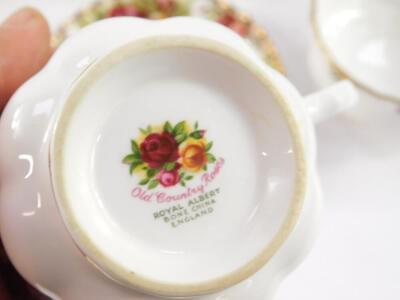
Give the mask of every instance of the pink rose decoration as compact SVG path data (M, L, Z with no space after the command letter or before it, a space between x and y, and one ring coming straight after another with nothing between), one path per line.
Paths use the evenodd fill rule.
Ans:
M175 185L179 183L180 179L179 172L178 172L181 167L182 166L178 163L176 163L174 170L168 171L164 169L163 169L158 173L156 177L162 186L166 187L170 187Z

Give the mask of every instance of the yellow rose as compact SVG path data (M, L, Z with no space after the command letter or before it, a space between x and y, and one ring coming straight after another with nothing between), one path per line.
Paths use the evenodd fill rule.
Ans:
M197 141L193 141L188 143L182 151L181 154L182 160L182 164L185 169L195 172L200 171L207 163L207 159L205 145L203 142Z

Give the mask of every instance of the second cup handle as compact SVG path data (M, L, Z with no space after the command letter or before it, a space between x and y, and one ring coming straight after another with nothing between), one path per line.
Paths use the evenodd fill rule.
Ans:
M330 118L337 114L354 106L358 103L359 99L359 95L357 90L353 83L347 80L343 80L336 83L326 88L321 91L314 93L305 97L305 104L308 111L315 124L325 120Z

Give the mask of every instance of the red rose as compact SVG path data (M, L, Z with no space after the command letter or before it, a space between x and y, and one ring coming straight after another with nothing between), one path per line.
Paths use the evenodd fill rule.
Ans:
M228 14L224 15L218 19L218 22L224 25L229 27L229 26L235 22L236 22L236 19L232 16L233 15Z
M165 12L166 11L168 12L173 10L175 6L175 1L173 0L156 0L157 4L160 9L161 10Z
M237 33L243 36L246 36L249 32L249 25L242 22L233 16L229 14L223 16L218 19L218 22L230 28Z
M142 12L137 8L133 5L128 5L126 6L118 6L112 9L108 14L109 17L132 16L133 17L146 17L146 14Z
M178 170L180 169L181 165L178 163L176 163L174 170L168 171L164 169L163 169L158 173L156 177L162 186L166 187L170 187L175 185L180 182L180 178Z
M148 164L150 168L158 168L162 166L168 162L175 162L179 157L178 148L178 144L171 133L167 132L163 132L162 134L157 133L153 133L147 136L140 146L141 156L142 160Z

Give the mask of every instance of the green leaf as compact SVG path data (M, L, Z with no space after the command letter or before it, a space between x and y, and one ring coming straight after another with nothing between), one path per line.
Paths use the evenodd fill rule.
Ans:
M203 168L204 171L207 171L208 168L207 165L204 165Z
M134 154L130 154L126 156L125 156L122 161L125 164L130 164L134 162L134 161L137 160L136 156Z
M187 182L188 181L193 179L193 176L191 175L189 175L184 178Z
M144 135L147 135L147 130L140 128L139 127L140 132Z
M139 128L140 132L144 135L147 135L151 133L152 132L152 128L151 125L148 125L145 129L141 128Z
M209 142L209 144L208 142L205 149L207 153L212 147L213 145L213 142Z
M106 18L107 15L105 11L97 11L96 10L95 15L96 20L100 20Z
M154 169L148 169L147 174L147 175L149 178L153 178L155 175L159 173L160 169L158 168Z
M170 122L167 121L164 125L163 130L167 132L172 133L173 129L172 124L171 126Z
M186 184L182 179L180 182L181 186L185 187L186 185Z
M147 13L153 12L159 10L157 3L157 1L147 1L149 0L143 1L139 1L135 0L137 1L125 1L125 3L128 3L132 4L132 2L139 11ZM118 2L122 2L124 1L120 1Z
M150 180L150 178L146 178L142 179L139 183L139 185L147 185Z
M176 5L174 13L175 16L186 16L190 14L190 12L188 3L180 1L176 1Z
M137 161L139 160L132 162L130 166L130 172L131 176L132 174L136 167L137 167L143 163L142 161Z
M176 142L179 144L183 143L186 139L187 139L188 135L184 133L183 134L177 135L175 138Z
M198 130L195 131L190 134L190 138L191 137L195 139L201 139L203 136L202 131Z
M173 130L173 135L176 136L180 135L180 134L184 133L185 127L185 121L182 121L175 125L175 126Z
M173 162L169 162L164 164L164 169L167 171L172 171L175 167L176 164Z
M186 173L185 172L181 172L183 173L180 173L179 177L180 175L180 179L184 178L184 177Z
M194 125L194 129L197 130L199 125L197 120Z
M206 154L207 158L207 161L211 163L214 163L216 160L215 156L209 153Z
M133 154L139 154L140 156L140 151L138 146L136 142L137 141L131 140L131 147Z
M157 187L159 183L158 180L154 179L152 180L151 180L148 186L148 189L153 189Z

